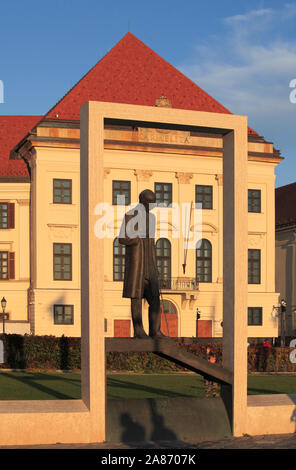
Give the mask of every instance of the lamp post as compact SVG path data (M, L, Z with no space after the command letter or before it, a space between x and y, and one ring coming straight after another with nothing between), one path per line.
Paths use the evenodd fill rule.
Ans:
M4 296L1 301L1 305L3 313L2 312L3 320L3 334L5 334L5 311L7 303L6 299L5 298Z
M200 318L200 311L197 307L196 312L196 336L198 339L198 321Z
M287 303L283 298L281 301L281 346L285 346L286 327L286 311Z

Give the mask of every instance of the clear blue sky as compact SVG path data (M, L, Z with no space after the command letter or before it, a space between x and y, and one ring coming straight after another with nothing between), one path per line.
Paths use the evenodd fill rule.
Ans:
M0 79L4 84L4 103L0 103L0 114L43 114L130 30L134 34L146 44L193 80L234 113L248 115L249 125L280 149L285 159L277 168L276 187L296 181L296 151L295 147L296 123L296 105L290 102L290 81L296 77L296 2L215 0L206 2L197 0L152 0L145 2L130 0L113 0L109 2L98 0L52 0L48 2L40 0L4 0L0 6Z

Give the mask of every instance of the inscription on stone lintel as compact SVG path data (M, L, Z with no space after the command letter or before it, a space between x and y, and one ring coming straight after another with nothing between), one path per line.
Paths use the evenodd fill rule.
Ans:
M142 128L138 127L138 141L144 142L159 143L181 145L187 145L192 144L191 136L189 131L182 131L162 129L156 129Z

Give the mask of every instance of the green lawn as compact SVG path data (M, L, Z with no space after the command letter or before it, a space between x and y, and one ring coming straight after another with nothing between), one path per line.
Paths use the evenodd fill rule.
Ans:
M0 372L0 400L32 400L81 399L81 391L80 374L74 373L60 374L62 373L47 373L25 372Z
M158 375L146 374L139 375L127 374L107 374L107 398L146 398L169 397L204 397L203 377L192 375L162 374ZM65 374L57 373L13 372L0 372L0 400L37 400L60 399L80 399L81 394L80 373L69 373ZM296 376L248 376L248 394L296 393Z

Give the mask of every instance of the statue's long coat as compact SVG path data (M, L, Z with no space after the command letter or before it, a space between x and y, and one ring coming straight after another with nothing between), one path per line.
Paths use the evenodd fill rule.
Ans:
M144 289L145 260L144 243L144 238L146 238L146 213L142 208L143 206L139 205L125 214L124 220L120 230L119 243L123 244L126 248L125 259L125 267L123 293L123 297L130 298L142 298ZM149 230L150 234L149 241L149 251L151 255L151 259L150 260L155 277L157 278L156 247L155 249L155 216L149 212ZM134 225L135 231L138 235L135 237L128 236L127 232L127 228Z

